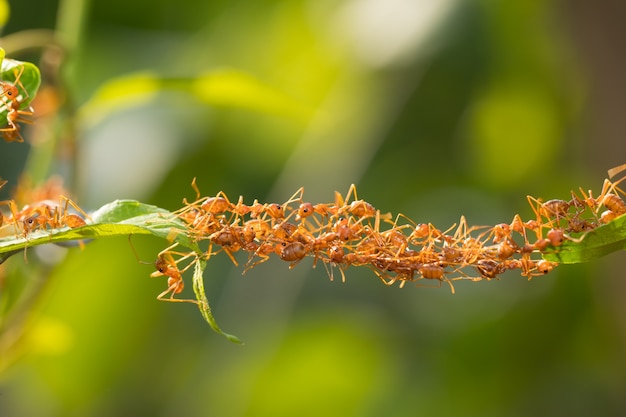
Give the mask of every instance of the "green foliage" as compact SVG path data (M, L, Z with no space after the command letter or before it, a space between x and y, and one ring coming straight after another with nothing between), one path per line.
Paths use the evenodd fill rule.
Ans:
M38 67L30 62L24 62L11 59L5 58L5 51L0 48L0 59L1 63L0 76L0 80L15 83L17 78L19 82L17 85L21 95L26 91L26 96L21 102L20 109L27 108L35 97L41 82L41 75ZM0 120L6 120L8 111L5 105L0 113Z
M237 107L299 119L309 117L312 110L271 86L267 85L250 74L230 69L217 69L197 76L185 78L180 77L172 78L149 72L129 74L111 79L102 85L81 108L81 116L91 123L96 123L113 114L129 108L144 105L160 94L171 92L185 93L206 105Z
M589 108L607 116L623 102L623 95L601 93L619 90L619 78L605 76L622 50L615 10L578 2L575 8L561 2L367 2L274 1L270 2L65 1L11 1L12 20L4 32L47 27L68 54L41 67L46 82L68 100L48 125L43 117L33 129L24 125L25 145L0 143L0 175L11 182L1 190L7 194L22 173L39 180L61 173L78 204L87 211L121 197L175 210L194 176L208 196L218 192L280 202L302 185L312 201L328 201L329 193L357 183L361 195L383 211L402 212L416 220L446 227L465 214L470 225L510 221L513 212L532 219L524 196L530 193L543 200L568 197L571 186L596 187L606 168L622 162L621 118L609 116L594 124ZM212 333L187 303L158 303L153 296L163 289L163 280L147 278L152 266L139 264L123 237L99 238L85 247L59 251L64 259L51 262L42 255L55 246L31 248L10 251L18 254L1 265L0 308L21 304L0 322L0 368L13 365L2 377L0 415L58 416L73 415L215 415L230 417L338 414L365 417L380 415L624 415L626 328L622 314L623 258L616 253L609 262L582 263L595 235L600 236L594 258L621 242L621 231L599 228L579 242L566 241L549 260L575 263L529 281L508 271L500 281L458 284L456 296L445 289L383 287L364 267L349 272L346 283L327 281L322 267L307 268L306 260L291 271L284 262L267 262L243 276L225 256L211 257L206 285L214 312L248 342L245 349L236 349ZM132 240L142 259L149 260L166 245L170 220L139 212L131 225L87 225L102 233L142 233ZM301 123L270 96L241 98L242 83L194 86L194 78L221 74L223 67L283 96L295 99L294 110L311 105L314 117ZM7 49L11 57L35 58L42 43ZM126 79L108 97L100 96L110 83ZM140 215L168 226L138 226ZM39 245L58 231L32 233ZM43 56L55 58L56 44L47 42ZM591 57L594 65L583 68L573 58ZM580 23L603 22L592 31L581 31ZM129 155L138 164L118 164L115 158ZM9 7L0 0L0 23Z
M117 236L126 236L132 234L151 234L160 238L174 237L180 244L193 250L198 249L184 234L175 232L181 229L182 225L167 211L154 206L147 205L134 201L116 201L105 205L92 214L92 221L88 225L76 228L67 228L47 230L35 230L26 236L18 234L0 239L0 253L9 252L43 244L65 242L86 239Z

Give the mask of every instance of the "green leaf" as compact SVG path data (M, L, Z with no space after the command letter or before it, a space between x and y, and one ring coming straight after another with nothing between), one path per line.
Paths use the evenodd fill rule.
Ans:
M79 115L86 121L91 124L96 124L114 112L118 112L150 103L163 88L163 83L161 79L158 75L151 72L140 72L129 74L112 79L103 84L81 108Z
M213 316L205 293L203 281L203 272L206 267L206 261L201 258L202 252L197 243L187 235L185 225L172 213L156 206L144 204L133 200L117 200L103 206L92 214L89 224L72 229L66 228L34 231L25 236L17 231L12 235L0 239L0 264L12 255L19 252L25 248L43 244L64 242L97 238L111 236L125 236L133 234L148 234L172 241L193 251L199 255L195 267L193 277L193 287L201 314L214 331L224 336L232 342L242 344L237 337L223 332L218 325ZM4 226L8 231L13 225L9 224Z
M242 344L241 340L236 337L236 336L228 334L222 331L213 317L211 309L205 294L203 279L203 272L206 267L206 261L202 259L198 259L195 264L193 276L193 289L197 299L199 308L202 315L214 331L224 336L233 343Z
M0 254L16 251L25 248L42 244L55 243L111 236L124 236L132 234L149 234L177 242L181 245L199 253L201 252L197 244L186 235L184 225L177 217L168 211L155 206L143 204L133 200L117 200L102 207L92 214L90 224L72 229L67 227L49 230L36 230L25 236L19 230L13 230L14 234L0 239ZM12 225L5 225L6 229L10 234Z
M573 264L587 262L620 250L626 249L626 215L623 215L610 222L595 229L585 234L583 240L567 240L553 252L544 254L544 259L555 262L566 264Z
M197 78L193 84L192 91L200 100L208 104L215 105L233 106L291 117L298 119L306 119L312 115L313 111L282 92L247 73L230 69L219 69L204 74Z
M105 205L92 214L92 220L94 225L114 224L117 227L123 228L129 226L140 229L139 234L149 234L172 241L176 241L181 245L198 253L202 253L196 242L189 238L186 232L186 228L183 222L170 212L156 206L144 204L133 200L117 200Z
M9 82L15 84L17 79L17 85L20 93L23 97L20 105L20 109L27 108L35 97L41 82L41 77L40 72L37 66L31 63L5 58L2 61L0 71L0 79L4 82ZM0 120L6 120L7 114L6 106L2 106L5 108L0 113Z
M312 116L313 111L272 86L264 83L248 73L229 69L218 69L203 74L197 77L165 77L152 72L141 72L129 74L112 79L101 86L80 110L80 116L89 124L98 123L110 114L134 107L144 105L156 98L159 93L171 91L189 94L207 105L237 107L299 119L306 119Z

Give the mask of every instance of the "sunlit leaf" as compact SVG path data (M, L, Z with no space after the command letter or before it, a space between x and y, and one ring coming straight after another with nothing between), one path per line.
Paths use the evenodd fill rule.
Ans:
M112 79L102 85L93 95L90 99L80 110L80 116L92 123L97 123L112 113L122 111L129 108L140 106L149 102L163 89L162 81L156 74L149 72L136 73L130 74Z
M226 69L209 72L197 78L193 85L193 93L201 100L212 105L221 105L247 108L259 111L279 114L294 117L306 117L310 112L301 104L274 88L262 82L249 74L239 71Z
M20 110L28 107L35 97L41 82L41 76L38 67L31 63L4 58L1 64L0 75L1 81L14 83L19 76L18 88L21 96L26 96L21 98ZM6 104L3 104L0 113L0 120L6 120L8 111Z
M102 207L91 215L91 221L88 225L72 229L67 228L48 230L36 230L25 236L20 232L0 239L0 254L14 252L24 248L44 244L90 239L111 236L126 236L132 234L148 234L177 242L181 245L200 253L198 246L183 233L184 227L181 221L168 211L155 206L145 204L132 200L117 200Z
M607 224L599 227L587 233L580 242L578 239L566 241L552 253L548 253L543 256L547 260L567 264L573 264L587 262L601 257L613 252L626 249L626 216L621 216Z
M150 72L145 72L129 74L112 79L101 86L80 110L81 117L90 123L96 123L113 113L148 103L160 93L170 91L190 94L207 105L237 107L289 117L305 118L312 114L310 110L270 85L264 83L249 74L234 70L223 69L208 72L197 77L166 77Z

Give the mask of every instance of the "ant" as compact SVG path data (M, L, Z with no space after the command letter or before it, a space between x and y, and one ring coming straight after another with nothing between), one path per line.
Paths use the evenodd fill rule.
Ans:
M139 263L144 264L152 264L157 270L150 274L150 277L154 278L163 276L167 276L167 289L159 294L156 298L161 301L176 302L186 302L198 304L198 300L175 298L175 295L180 294L184 289L183 273L198 262L198 256L195 252L183 253L172 250L179 244L177 242L158 253L155 263L144 262L140 259L131 240L132 235L129 235L129 242L135 256ZM194 260L180 270L178 264L194 256ZM174 255L179 255L179 259L174 259Z
M176 252L172 252L170 247L157 254L157 259L154 264L156 271L149 276L153 277L168 276L167 282L168 288L157 296L158 300L174 302L189 302L197 304L196 300L174 298L175 295L181 293L184 288L184 283L182 274L197 262L197 257L195 261L191 262L182 269L178 269L178 263L192 256L198 256L194 252L186 254ZM173 256L175 254L183 256L176 261Z
M12 218L14 219L17 212L17 207L14 201L15 200L7 200L5 201L0 201L0 205L4 205L9 207L9 209L11 212ZM5 216L1 211L0 213L0 228L4 226L5 224ZM9 182L0 178L0 188L1 188ZM15 223L13 223L14 225L15 227Z
M249 235L244 235L240 227L235 224L230 225L226 224L222 224L220 229L219 229L207 237L211 242L221 246L223 251L226 253L235 266L239 266L234 256L233 253L245 246L241 240L241 237L248 238ZM209 247L209 252L212 250ZM248 230L246 233L250 233Z
M586 204L597 215L603 205L609 210L616 214L616 216L626 213L626 205L619 194L626 194L618 185L623 181L626 180L626 176L625 176L614 182L605 178L601 192L597 198L593 198L591 190L586 193L579 187L582 196L581 203ZM609 170L609 174L613 176L625 169L626 169L626 164Z
M298 263L307 255L308 249L304 244L298 241L288 242L283 242L276 244L275 249L276 254L283 260L290 262L289 269L291 269Z
M0 81L0 85L4 88L0 94L7 110L7 123L9 127L0 129L6 142L23 142L23 137L21 136L19 122L29 124L33 122L24 116L30 117L35 115L31 107L26 110L20 110L22 103L28 99L28 93L20 80L24 70L24 65L18 70L14 69L15 82L4 81ZM25 97L21 97L18 86L24 91Z
M335 208L336 212L335 214L340 216L346 212L360 218L373 217L376 215L376 209L369 203L363 200L359 200L358 198L355 184L351 184L345 198L338 192L335 192ZM353 197L353 201L348 205L351 196Z
M17 213L16 219L20 219L24 229L24 236L39 228L44 230L48 227L55 229L65 227L75 228L87 225L86 219L90 217L75 203L70 199L64 196L59 196L59 203L48 200L44 201L33 207L26 206L21 212ZM82 215L69 212L70 206Z

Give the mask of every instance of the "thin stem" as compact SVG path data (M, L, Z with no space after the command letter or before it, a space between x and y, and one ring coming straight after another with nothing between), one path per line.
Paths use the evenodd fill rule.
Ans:
M91 0L60 0L57 16L57 35L69 52L63 65L63 70L61 86L67 92L59 126L65 133L60 135L68 141L65 146L69 151L69 164L72 171L69 175L70 188L75 195L79 195L79 179L76 173L80 171L80 163L75 123L76 107L71 89L74 83L68 81L77 79L78 64L77 58L82 48L85 27Z
M82 37L85 25L85 19L88 13L89 4L89 0L60 0L57 18L57 34L70 53L74 55L81 46Z

